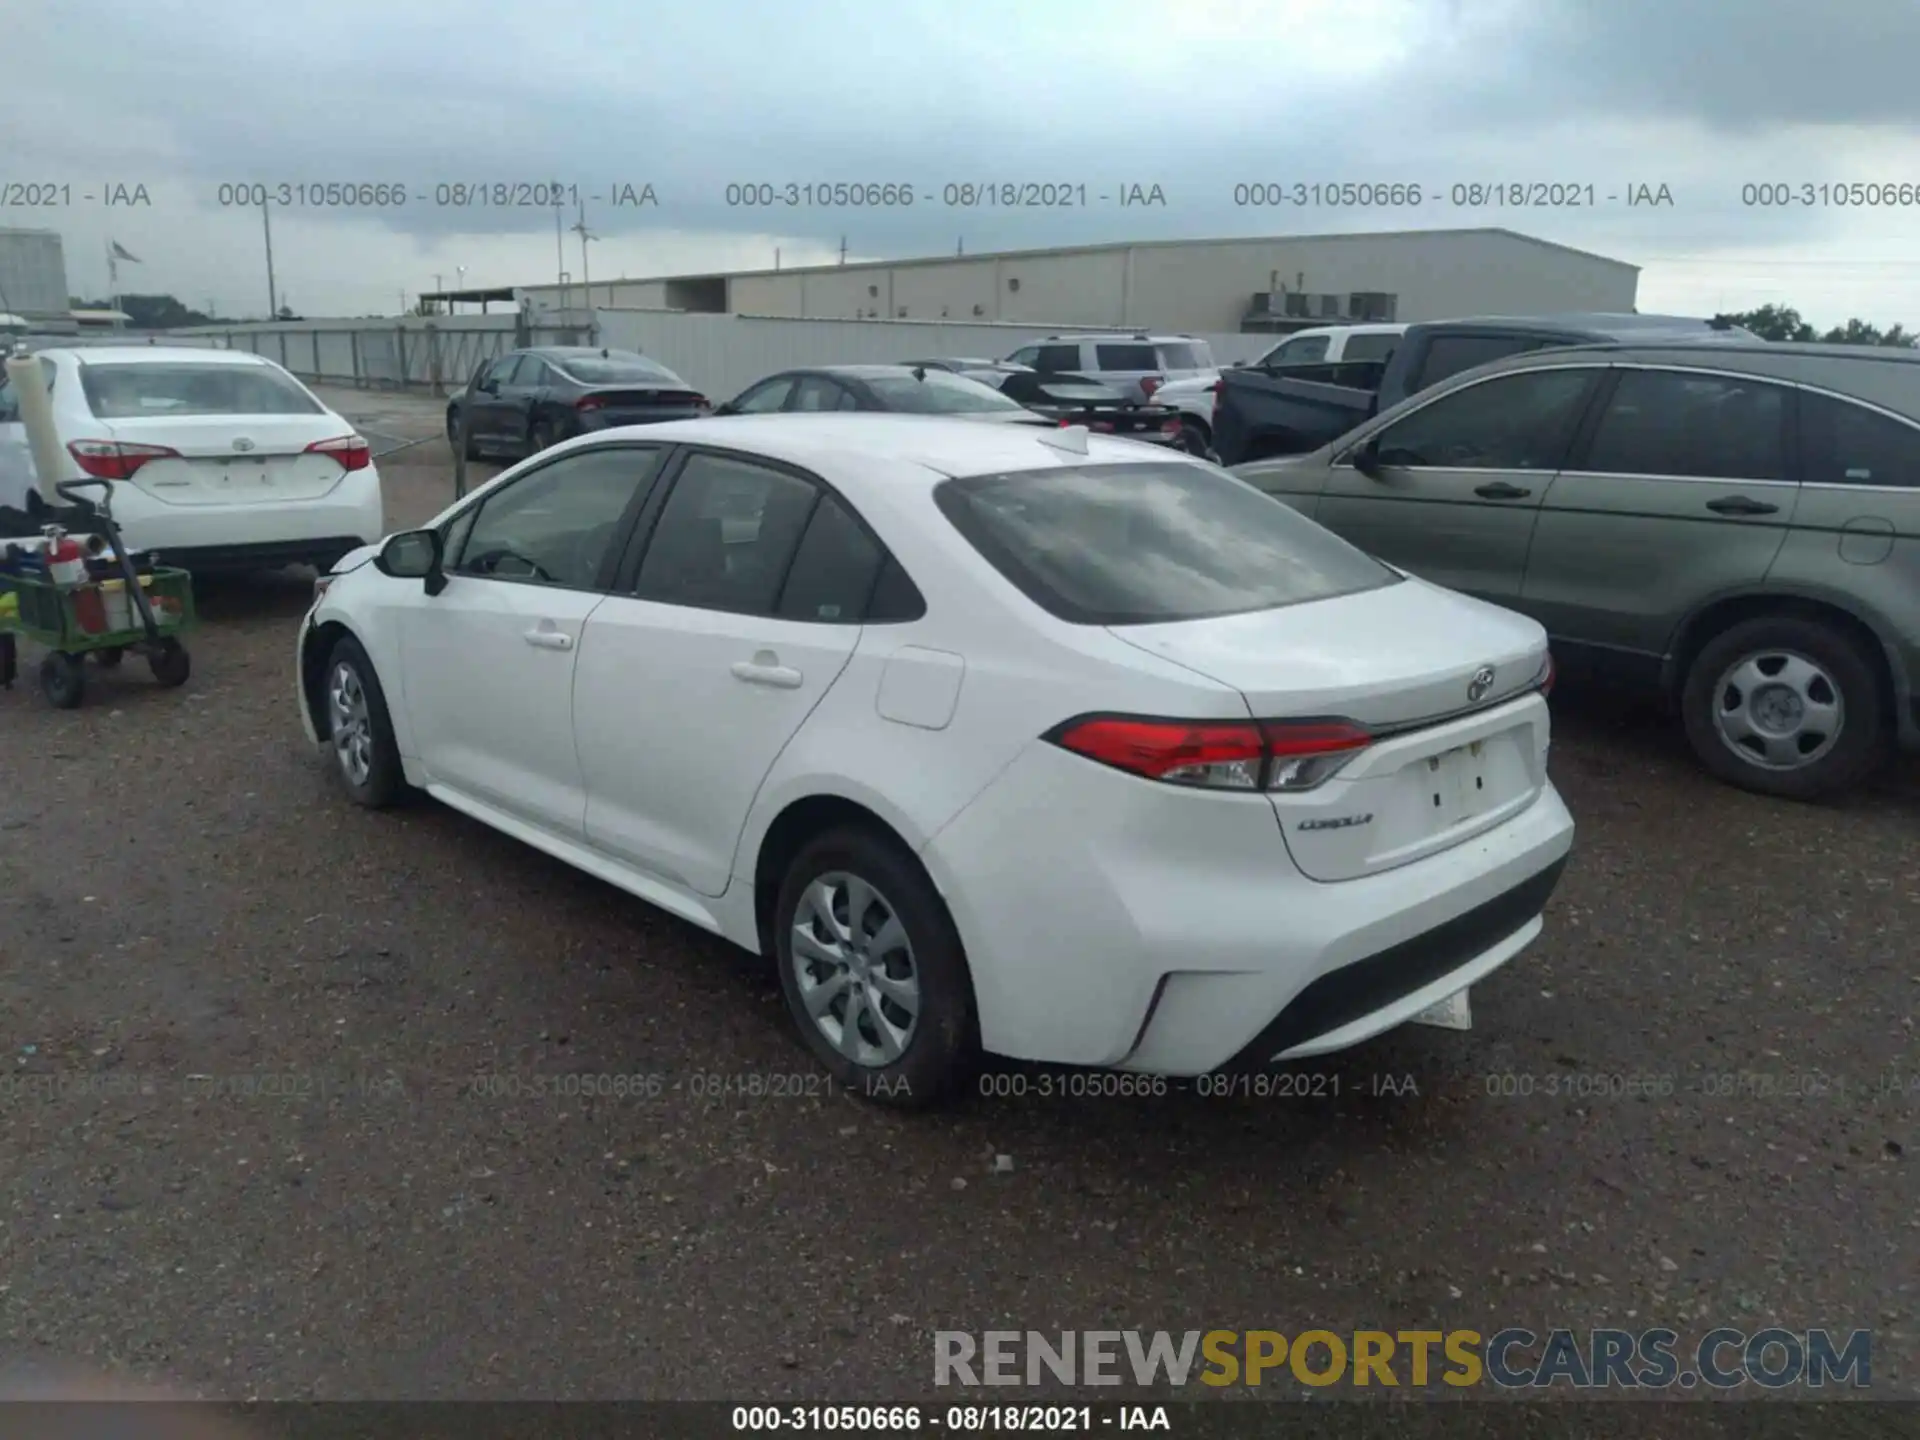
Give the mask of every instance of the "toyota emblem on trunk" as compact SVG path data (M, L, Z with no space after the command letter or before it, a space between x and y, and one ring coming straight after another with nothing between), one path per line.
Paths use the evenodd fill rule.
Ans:
M1474 673L1469 683L1467 694L1470 703L1476 703L1483 699L1495 682L1496 672L1492 666L1483 666Z
M255 442L246 438L237 438L232 443L232 447L235 451L244 453L252 451L255 447Z

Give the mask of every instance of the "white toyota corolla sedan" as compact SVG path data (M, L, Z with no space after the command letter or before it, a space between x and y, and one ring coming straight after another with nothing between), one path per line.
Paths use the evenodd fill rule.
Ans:
M931 418L824 414L691 420L582 436L514 467L422 528L352 553L324 578L297 640L300 718L358 803L379 808L416 789L775 962L794 1022L820 1062L866 1094L924 1105L950 1091L977 1053L1188 1077L1349 1047L1462 993L1531 943L1572 844L1573 821L1547 776L1551 663L1537 623L1393 571L1211 464L1119 439Z

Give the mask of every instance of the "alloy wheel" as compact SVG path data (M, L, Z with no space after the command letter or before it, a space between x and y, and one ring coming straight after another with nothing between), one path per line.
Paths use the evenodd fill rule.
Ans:
M1827 754L1839 740L1846 716L1843 692L1821 665L1799 652L1772 649L1742 656L1723 672L1712 692L1713 721L1720 740L1745 762L1767 770L1795 770L1814 763Z
M344 776L352 786L362 787L368 783L373 767L373 737L371 717L365 690L357 670L350 664L342 662L334 666L328 685L330 732L337 761Z

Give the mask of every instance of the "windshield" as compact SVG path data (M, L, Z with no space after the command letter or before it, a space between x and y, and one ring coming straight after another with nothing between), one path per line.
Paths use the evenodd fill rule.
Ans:
M923 372L924 378L916 379L911 373L864 378L864 382L876 395L885 409L899 412L933 414L955 414L1018 410L1022 407L991 387L969 378L941 370L928 369Z
M143 362L91 365L83 363L80 368L81 386L93 415L105 419L200 415L287 415L324 413L324 409L293 380L261 365L178 362Z
M555 365L571 378L588 385L633 384L667 384L684 387L685 382L665 367L640 355L623 356L617 353L608 357L564 357L554 360Z
M1210 465L1159 462L1052 468L945 481L934 490L937 505L965 539L1030 599L1056 617L1081 625L1127 625L1198 619L1330 598L1399 582L1397 574L1289 507Z

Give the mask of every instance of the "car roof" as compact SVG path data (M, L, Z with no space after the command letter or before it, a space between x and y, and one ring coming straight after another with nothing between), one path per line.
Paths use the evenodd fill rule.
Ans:
M778 372L781 376L804 375L822 375L864 378L911 377L916 369L938 370L938 366L928 363L924 365L912 362L892 363L845 364L796 367Z
M615 437L733 449L825 473L838 486L851 475L858 490L864 482L889 487L917 483L930 487L943 478L1075 465L1134 462L1184 458L1144 452L1140 443L1089 434L1087 455L1066 452L1042 441L1060 433L1046 426L987 425L963 418L881 413L818 412L802 414L775 413L666 422L594 432L597 442Z
M1411 328L1426 330L1436 328L1454 329L1485 326L1523 332L1578 333L1598 340L1615 338L1626 340L1667 335L1728 336L1727 344L1741 340L1731 326L1717 325L1711 320L1685 316L1588 312L1571 312L1559 314L1519 316L1473 316L1421 323Z
M1192 335L1097 332L1051 334L1045 340L1031 343L1102 342L1125 344L1195 343L1200 338Z
M1386 322L1359 323L1312 327L1306 328L1275 337L1277 343L1284 343L1289 340L1304 337L1332 336L1339 334L1403 334L1409 327L1408 323Z
M104 365L150 363L203 363L219 365L263 366L271 363L264 357L249 351L183 346L137 345L90 345L85 347L51 348L37 353L76 360L85 365Z

